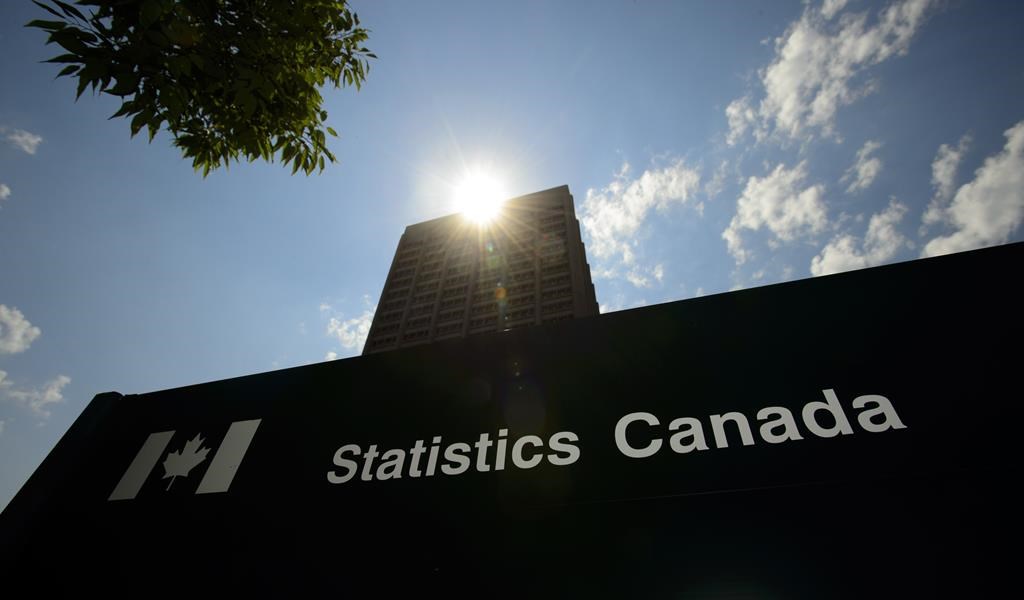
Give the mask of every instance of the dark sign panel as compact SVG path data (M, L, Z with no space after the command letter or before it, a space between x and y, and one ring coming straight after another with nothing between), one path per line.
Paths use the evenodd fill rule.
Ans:
M1012 587L1004 546L1017 511L1010 509L1020 400L1020 297L1015 285L1024 245L1007 246L667 304L596 317L140 395L102 394L95 399L1 517L5 580L30 584L45 594L277 594L351 597L443 594L453 596L793 598L975 596Z

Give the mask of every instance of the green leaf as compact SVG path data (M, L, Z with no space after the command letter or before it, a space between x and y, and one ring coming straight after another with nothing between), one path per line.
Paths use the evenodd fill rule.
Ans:
M60 0L53 0L53 2L59 6L66 15L76 17L84 21L88 20L87 19L84 14L77 9L71 5L67 3Z
M146 124L149 119L149 115L145 112L141 112L135 116L131 122L130 128L131 130L131 136L134 137L142 128Z
M241 106L244 118L249 119L257 108L257 103L255 99L248 90L243 89L236 94L235 101Z
M60 77L72 74L79 69L79 65L68 65L61 70L56 77Z
M63 54L56 57L47 60L42 62L49 63L68 63L72 62L77 63L83 62L83 59L79 55L75 54Z
M33 3L42 8L48 12L59 18L63 18L60 13L59 13L54 9L36 0L32 0Z
M296 150L294 146L288 145L283 149L281 157L281 163L287 164L291 158L295 155Z
M162 12L162 8L157 0L145 0L140 7L140 25L144 28L148 28L154 23L160 19Z
M68 25L62 21L50 21L37 19L29 22L24 27L33 27L49 31L58 31L64 29Z
M69 29L61 29L63 30L53 32L50 36L50 40L56 43L72 53L83 55L88 53L88 47L75 35L73 30Z
M128 95L136 92L138 88L139 77L134 75L129 75L126 77L118 78L114 87L105 91L110 94L118 96Z
M135 111L133 102L129 101L123 103L119 110L112 115L107 119L111 119L133 113Z
M83 76L83 72L78 74L79 80L76 91L76 101L80 97L84 90L89 84L89 79Z
M326 129L329 134L334 137L338 136L337 132L331 127L327 127Z

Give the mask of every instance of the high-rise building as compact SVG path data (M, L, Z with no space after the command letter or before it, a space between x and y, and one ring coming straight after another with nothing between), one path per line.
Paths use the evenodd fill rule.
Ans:
M599 314L598 305L568 185L507 200L498 216L486 224L478 224L456 214L408 226L399 243L362 353L368 354L435 341Z

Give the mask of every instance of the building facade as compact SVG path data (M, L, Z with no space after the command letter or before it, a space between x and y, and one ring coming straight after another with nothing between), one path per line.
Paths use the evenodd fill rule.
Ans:
M367 354L479 333L498 331L598 314L598 306L569 186L563 186L507 200L497 218L482 226L456 214L408 226L399 243L362 353Z

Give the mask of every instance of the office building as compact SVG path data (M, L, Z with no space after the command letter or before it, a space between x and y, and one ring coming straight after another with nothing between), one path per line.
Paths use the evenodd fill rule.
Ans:
M478 224L456 214L408 226L401 237L362 353L367 354L479 333L497 331L598 314L598 305L568 185L507 200L498 216L486 224Z

